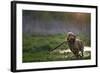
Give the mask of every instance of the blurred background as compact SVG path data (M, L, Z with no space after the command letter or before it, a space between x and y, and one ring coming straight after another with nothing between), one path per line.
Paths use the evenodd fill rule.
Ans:
M23 33L30 34L43 34L41 35L45 34L43 35L50 34L55 34L62 33L66 33L70 31L77 34L82 33L82 34L90 36L90 28L91 28L90 26L91 22L90 24L91 19L91 15L90 13L86 13L72 12L59 12L43 11L35 11L23 10Z

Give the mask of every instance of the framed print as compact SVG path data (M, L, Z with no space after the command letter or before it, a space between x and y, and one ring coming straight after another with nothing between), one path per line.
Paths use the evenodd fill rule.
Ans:
M97 6L82 5L64 4L50 3L32 2L16 1L12 1L11 4L11 70L12 72L31 71L45 70L62 69L76 68L93 67L97 67Z

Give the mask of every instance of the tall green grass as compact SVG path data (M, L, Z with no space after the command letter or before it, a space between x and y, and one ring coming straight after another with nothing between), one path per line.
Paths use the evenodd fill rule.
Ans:
M58 53L56 53L58 52L50 54L50 50L54 49L55 47L62 43L65 39L66 38L68 37L64 34L49 35L29 35L23 34L23 62L34 62L49 61L56 61L61 60L59 61L64 60L68 60L73 59L69 56L68 58L63 57L66 55ZM78 38L79 38L84 41L85 45L86 46L90 46L90 41L88 37L84 35L80 34L79 34ZM65 44L61 46L58 48L56 49L68 49L68 46L66 42Z
M57 46L64 41L65 37L66 36L62 35L58 34L59 35L50 35L42 36L44 35L34 36L36 35L28 36L24 35L23 38L23 50L24 52L27 51L25 52L32 51L47 51L53 49ZM67 45L63 45L62 48L63 48L67 47L65 48L69 47Z

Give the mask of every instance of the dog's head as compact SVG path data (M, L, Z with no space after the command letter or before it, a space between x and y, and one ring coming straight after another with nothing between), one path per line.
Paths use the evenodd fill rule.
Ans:
M73 43L75 41L76 37L76 35L72 32L68 32L67 39L67 41Z

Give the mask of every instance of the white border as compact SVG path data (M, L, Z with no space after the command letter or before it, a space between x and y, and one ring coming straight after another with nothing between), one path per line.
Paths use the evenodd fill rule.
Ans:
M96 32L95 34L96 30L95 32L96 24L95 26L96 21L95 18L96 20L95 16L96 10L94 8L90 8L74 7L69 7L65 6L67 7L63 6L65 7L61 6L62 7L58 6L51 6L45 5L47 6L43 5L35 5L21 4L17 4L17 37L16 44L17 42L16 47L17 45L16 49L17 59L16 57L17 61L17 70L27 69L31 69L46 68L59 67L63 67L78 66L93 65L95 65L96 61L95 63L96 56L96 52L95 48L96 50L95 46L96 48L95 44L96 46L96 39L95 41L96 36L95 38ZM39 62L35 63L37 62L33 63L35 62L31 63L22 63L22 12L23 8L25 10L37 10L48 11L52 11L67 12L78 12L91 13L91 60L87 60L75 61L65 61L49 62L45 62L37 63Z

